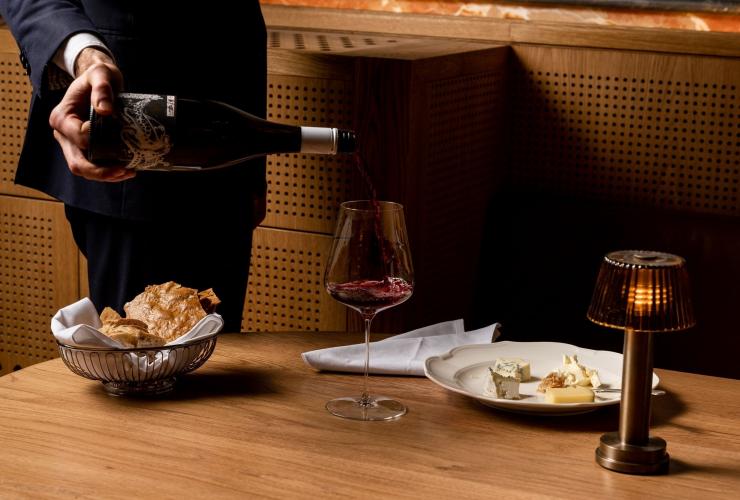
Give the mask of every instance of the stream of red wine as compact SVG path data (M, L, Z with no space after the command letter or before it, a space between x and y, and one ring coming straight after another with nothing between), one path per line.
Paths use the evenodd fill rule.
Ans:
M355 164L364 182L370 196L370 203L374 211L374 219L375 233L381 253L382 260L386 269L390 268L394 257L393 252L389 250L390 242L384 237L381 222L381 207L377 197L377 192L366 164L363 159L362 148L359 148L354 156ZM386 281L388 277L386 273Z
M365 280L364 282L352 282L337 286L345 286L355 294L363 296L368 300L377 301L379 296L385 297L389 302L389 306L403 301L411 294L412 286L401 278L391 276L395 269L399 268L397 261L398 257L392 247L393 243L386 238L382 227L381 206L378 200L378 194L371 175L366 159L373 157L367 149L371 146L367 139L378 134L371 134L371 130L379 121L379 107L376 94L365 95L364 101L366 114L359 123L357 129L357 149L354 155L354 162L368 193L371 206L374 211L374 230L384 269L382 281ZM400 294L398 300L390 298L394 293ZM361 294L358 290L364 290Z

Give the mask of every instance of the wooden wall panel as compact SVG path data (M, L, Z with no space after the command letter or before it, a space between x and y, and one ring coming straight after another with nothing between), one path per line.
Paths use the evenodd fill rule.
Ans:
M544 47L515 47L518 65L514 114L517 130L512 143L512 176L516 184L632 206L646 206L722 215L740 215L740 61L703 57Z
M326 233L333 232L338 204L351 196L352 176L354 169L353 157L344 155L279 154L269 156L267 164L268 192L265 226ZM268 120L298 125L352 128L352 92L349 83L344 80L270 74L268 80Z
M50 332L50 320L54 313L61 307L77 300L79 293L77 279L78 267L77 254L64 213L63 206L59 203L0 195L0 305L0 373L6 373L14 369L57 356L56 345Z
M333 238L329 236L296 231L264 228L258 228L254 233L248 292L242 329L246 331L343 331L346 327L346 308L329 297L324 287L323 280L324 270Z
M334 113L321 112L335 124L356 129L361 145L361 165L367 170L378 197L403 203L405 209L416 273L415 296L402 307L386 311L375 320L378 329L397 332L430 323L464 316L470 311L487 204L505 172L503 150L506 80L509 48L466 42L380 35L373 36L315 31L270 30L269 74L270 78L269 110L271 119L289 117L296 123L312 119L312 106L335 108ZM331 236L339 203L349 199L371 197L371 189L352 161L343 161L335 175L317 175L308 191L299 181L307 170L302 164L291 164L282 174L275 168L268 169L269 183L268 203L277 211L281 206L296 207L311 192L327 192L325 210L307 212L323 221L307 221L300 210L292 209L299 216L294 223L284 214L268 216L265 226L316 231ZM283 189L283 179L294 178L294 189ZM358 329L361 323L351 314L349 328ZM455 294L440 294L438 290L454 288ZM272 166L281 161L279 157L271 160Z
M379 12L363 10L321 8L277 5L262 5L262 11L268 27L286 29L353 33L357 36L395 36L424 37L475 41L510 45L521 44L536 44L569 47L595 47L611 50L639 50L683 54L714 55L734 57L740 56L740 40L736 32L719 32L666 28L653 28L560 22L547 22L513 19L497 19L474 16L450 16L446 15Z

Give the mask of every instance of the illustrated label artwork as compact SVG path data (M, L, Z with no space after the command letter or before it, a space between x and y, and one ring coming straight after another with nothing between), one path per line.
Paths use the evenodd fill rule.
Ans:
M176 103L173 96L128 93L119 96L122 106L120 110L121 128L121 139L127 148L130 159L127 168L142 170L151 169L162 169L171 166L166 158L174 144L172 133L176 111Z

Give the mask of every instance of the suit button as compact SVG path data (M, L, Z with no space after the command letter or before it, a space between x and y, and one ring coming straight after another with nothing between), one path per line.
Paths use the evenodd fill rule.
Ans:
M30 74L30 65L26 56L24 52L22 50L19 55L19 57L21 64L28 74Z

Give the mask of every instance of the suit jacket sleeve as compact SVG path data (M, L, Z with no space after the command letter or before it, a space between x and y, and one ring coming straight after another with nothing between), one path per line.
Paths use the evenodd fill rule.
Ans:
M21 50L21 61L30 78L35 92L40 93L45 85L47 68L57 50L68 37L75 33L86 31L96 34L96 29L84 12L79 2L74 0L0 0L0 12L10 28Z

